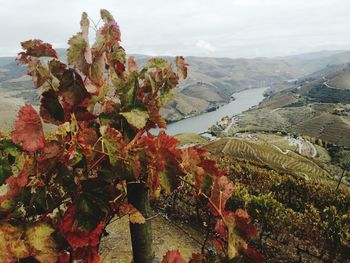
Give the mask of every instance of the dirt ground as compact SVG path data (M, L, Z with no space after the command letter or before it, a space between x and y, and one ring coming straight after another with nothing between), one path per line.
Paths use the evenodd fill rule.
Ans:
M203 241L203 236L198 232L190 228L185 225L181 225L182 228L191 235L187 234L182 230L162 217L158 216L152 219L153 241L154 249L156 257L156 262L159 261L168 250L179 250L184 258L187 259L195 252L200 252L201 246L198 241ZM127 263L131 262L132 256L128 217L123 217L123 218L113 221L107 228L109 235L103 238L100 247L100 262L105 263Z

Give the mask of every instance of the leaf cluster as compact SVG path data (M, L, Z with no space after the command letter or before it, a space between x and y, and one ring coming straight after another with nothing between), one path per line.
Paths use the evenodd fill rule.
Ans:
M251 253L245 239L254 235L255 231L247 213L243 209L230 214L225 209L225 204L235 190L233 184L216 165L205 150L194 147L181 149L177 147L178 140L161 131L156 137L149 132L153 128L166 128L166 124L160 113L161 107L169 100L180 79L187 77L187 64L183 57L176 57L176 72L170 63L160 58L150 59L146 66L139 68L133 57L128 57L120 44L121 36L118 24L107 10L101 10L102 26L97 30L95 42L90 46L88 37L90 24L87 14L83 12L80 24L82 30L68 40L67 64L61 62L52 46L39 40L29 40L21 43L24 52L19 53L18 63L28 65L28 72L40 94L40 110L39 114L30 104L20 108L11 138L0 140L0 231L3 235L4 253L2 257L10 262L30 257L42 262L81 260L85 262L99 262L98 248L104 228L113 217L128 214L132 224L142 224L146 222L144 216L126 201L127 183L144 183L151 191L153 199L162 191L169 194L186 183L195 189L196 196L206 196L214 216L218 218L217 231L228 237L228 245L223 247L229 259ZM50 137L44 135L43 122L55 125L56 129ZM196 255L197 259L205 256Z

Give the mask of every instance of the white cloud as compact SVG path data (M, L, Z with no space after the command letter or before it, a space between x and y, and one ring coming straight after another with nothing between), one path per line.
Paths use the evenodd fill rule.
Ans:
M208 52L213 52L217 50L212 44L207 41L203 40L198 40L195 45L198 48L203 50L207 52L210 51Z
M316 51L321 48L334 49L350 49L350 0L215 0L179 0L175 1L165 0L135 0L131 1L119 0L62 0L58 1L36 0L18 0L12 1L0 0L0 19L1 29L0 56L14 56L19 52L20 42L32 38L38 38L51 43L56 47L66 47L66 42L79 28L79 21L81 12L86 11L95 21L99 21L99 8L106 8L112 13L119 24L122 32L122 43L126 50L133 53L164 54L231 57L273 56L287 55L293 50L300 52Z

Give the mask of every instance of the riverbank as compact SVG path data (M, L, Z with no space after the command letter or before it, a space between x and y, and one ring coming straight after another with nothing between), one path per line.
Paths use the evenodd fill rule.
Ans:
M234 94L235 100L234 100L223 106L214 111L208 112L192 117L184 119L180 121L175 122L168 125L167 134L174 135L182 133L202 133L209 130L207 129L211 126L214 125L224 117L226 116L231 117L234 115L241 113L260 103L264 98L264 93L269 87L263 87L265 88L260 88L245 90ZM159 130L155 129L153 133L158 133Z

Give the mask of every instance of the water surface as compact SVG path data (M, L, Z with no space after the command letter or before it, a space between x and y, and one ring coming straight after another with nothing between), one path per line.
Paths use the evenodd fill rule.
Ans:
M210 112L206 113L193 117L182 120L168 125L167 134L171 135L175 135L181 133L200 133L206 131L208 127L214 124L222 118L222 117L227 116L231 117L233 115L238 114L246 110L262 101L264 97L263 94L267 88L266 87L260 88L246 90L238 93L234 93L235 100L221 107L215 111Z

